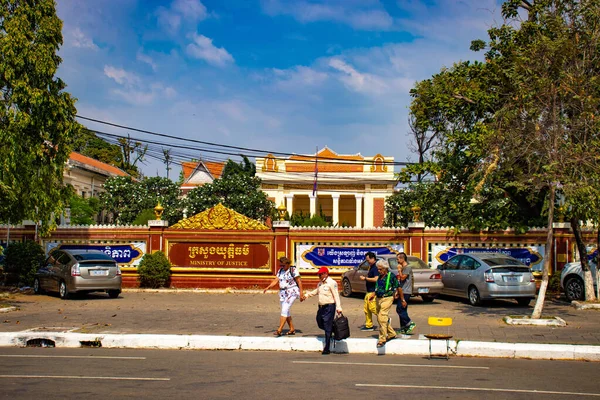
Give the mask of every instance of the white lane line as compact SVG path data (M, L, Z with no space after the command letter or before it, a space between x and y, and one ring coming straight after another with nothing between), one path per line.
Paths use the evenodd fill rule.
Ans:
M103 380L122 380L145 381L170 381L170 378L157 378L135 377L120 377L98 376L65 376L43 375L0 375L0 378L14 378L45 379L80 379Z
M600 397L600 393L570 392L549 391L543 390L510 389L492 388L457 387L439 386L429 386L407 385L396 385L374 384L356 384L356 386L365 387L401 388L422 389L438 389L442 390L473 391L496 392L522 393L541 394L554 394L561 395L584 396L589 396Z
M444 365L413 364L395 364L373 363L362 363L340 362L328 362L306 361L293 361L293 363L304 364L318 364L341 365L346 365L369 366L375 366L398 367L412 367L435 368L440 368L463 369L482 369L489 370L489 367L458 366Z
M145 360L147 357L131 357L121 356L123 357L115 356L61 356L55 355L57 356L51 355L0 355L0 357L15 358L62 358L85 359L111 359L134 360Z

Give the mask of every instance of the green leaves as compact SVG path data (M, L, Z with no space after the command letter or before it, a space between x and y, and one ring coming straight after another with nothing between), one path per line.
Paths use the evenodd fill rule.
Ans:
M66 203L68 196L62 185L63 167L70 154L72 139L78 128L74 118L76 113L74 101L69 94L63 91L66 84L54 76L61 60L56 53L62 43L61 20L56 16L54 0L35 0L29 1L5 0L0 10L0 84L3 107L0 107L0 203L0 221L16 223L24 219L41 221L40 232L45 234L52 226L51 215L60 213Z

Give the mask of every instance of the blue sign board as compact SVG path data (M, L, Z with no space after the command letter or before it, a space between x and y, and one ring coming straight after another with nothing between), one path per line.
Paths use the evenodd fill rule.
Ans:
M141 251L132 245L117 245L113 244L107 245L75 244L61 244L56 248L65 249L79 249L100 250L111 257L119 264L131 264L135 260L139 258L143 255Z
M296 250L304 250L301 254L301 260L309 264L314 268L325 267L353 267L361 263L365 260L365 253L372 252L378 255L389 254L393 254L401 250L395 250L391 247L355 247L333 246L321 246L317 245L309 246L304 246L300 245ZM301 247L309 247L306 251Z

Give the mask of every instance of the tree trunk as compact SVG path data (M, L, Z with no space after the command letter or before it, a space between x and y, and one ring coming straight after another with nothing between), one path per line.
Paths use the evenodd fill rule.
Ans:
M532 319L541 319L544 304L546 291L548 286L550 264L552 252L553 234L553 224L555 193L556 187L551 183L549 194L548 220L547 229L547 238L544 257L544 262L542 280L531 318Z
M579 219L573 216L570 220L571 227L573 231L579 255L580 261L581 266L584 278L585 294L585 301L594 301L596 297L594 291L594 282L590 268L587 256L587 249L582 236L581 230L580 223Z

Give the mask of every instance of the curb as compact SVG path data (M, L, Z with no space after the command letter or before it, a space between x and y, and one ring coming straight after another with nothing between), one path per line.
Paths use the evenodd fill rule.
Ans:
M66 348L98 347L109 348L213 350L291 351L320 352L323 347L324 338L314 337L272 338L268 337L154 334L91 334L60 332L0 332L0 347L26 347L29 340L44 342L43 346ZM483 342L449 340L450 353L457 356L474 357L519 358L555 360L573 360L600 361L600 346L586 345L514 343ZM332 352L341 354L414 355L429 356L429 340L420 338L416 340L394 339L381 348L376 348L376 339L347 339L335 343ZM431 342L433 355L446 354L445 341L435 341Z

